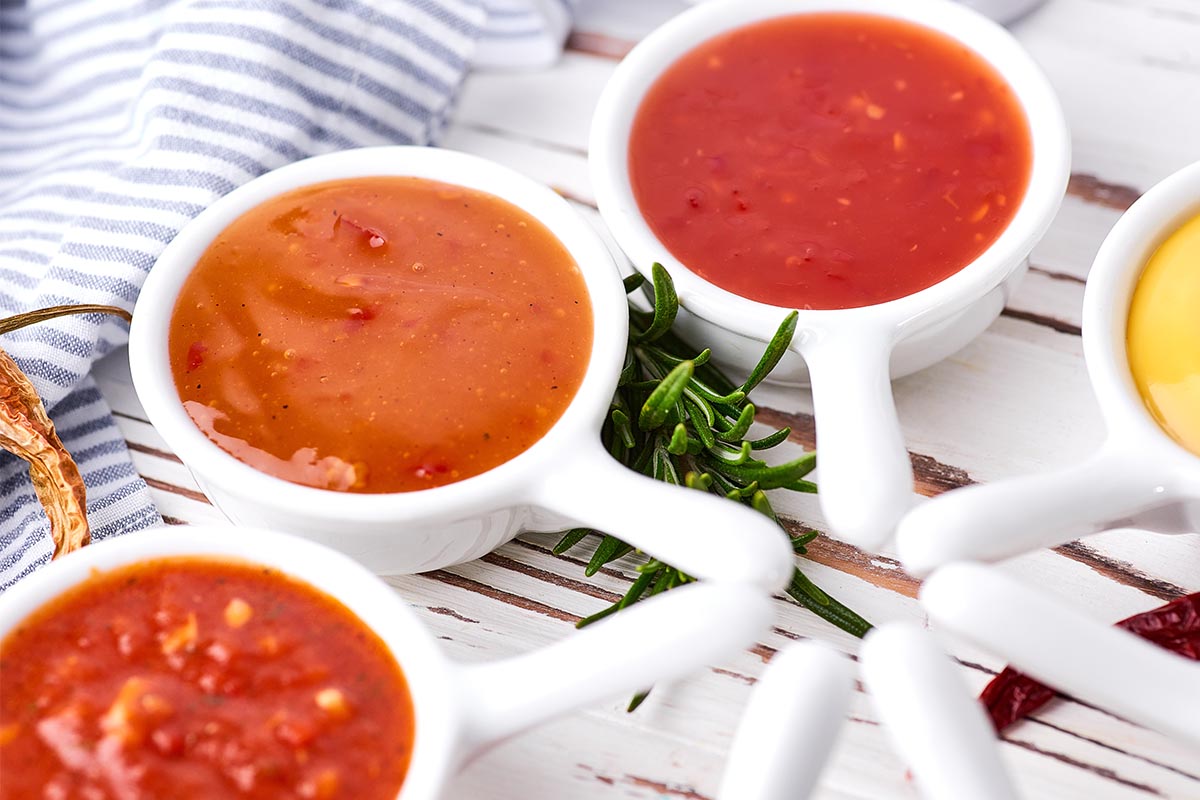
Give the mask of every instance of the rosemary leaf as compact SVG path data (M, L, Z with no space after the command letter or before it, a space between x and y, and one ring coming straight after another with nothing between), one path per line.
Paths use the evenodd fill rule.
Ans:
M637 362L632 349L627 349L624 359L623 366L618 381L618 386L624 386L637 380L638 376Z
M801 605L842 630L853 635L862 638L873 626L868 621L821 590L797 569L794 573L792 582L786 592Z
M773 369L785 353L794 335L798 318L798 312L793 310L787 315L768 345L763 355L745 382L740 388L743 394L747 394L761 382Z
M592 577L605 565L624 556L633 550L631 546L613 536L605 535L585 569L585 576Z
M752 403L747 403L743 408L737 420L731 427L721 431L714 431L716 438L726 442L741 442L753 423L756 410ZM754 448L753 442L747 442L748 447Z
M639 427L643 430L651 430L663 424L667 419L672 409L679 401L687 384L692 378L694 370L693 361L682 361L667 375L651 393L642 408L639 417Z
M719 443L710 448L708 454L709 458L725 467L742 467L753 468L759 465L767 466L761 462L751 461L750 457L751 449L749 442L741 442L741 447L736 451L723 443Z
M555 555L561 555L583 540L588 535L594 532L590 529L582 528L576 528L566 532L552 550Z
M651 463L652 467L651 474L655 479L676 485L681 483L673 458L667 447L666 443L659 437L658 443L654 446Z
M807 545L817 538L820 535L818 531L813 530L792 538L793 550L798 554L802 555L807 553Z
M643 332L632 337L634 342L650 342L658 339L672 328L678 309L678 300L673 284L666 269L659 263L655 262L652 267L652 273L654 288L654 315L651 325Z
M791 432L791 428L787 427L779 430L769 435L756 440L750 440L751 448L755 450L762 450L769 449L787 440Z
M619 610L627 607L638 600L642 595L651 585L654 579L655 571L648 571L640 574L628 591L617 604Z
M697 368L707 363L711 356L711 349L703 350L694 356L690 357L673 354L661 348L650 345L641 345L638 349L644 356L665 365L674 366L685 360L691 360ZM630 350L627 353L627 358L634 351Z
M692 425L694 433L704 448L708 449L716 446L716 438L711 427L716 418L711 416L711 409L707 409L700 403L685 398L684 404L688 411L688 418Z
M576 624L576 629L581 629L585 627L609 616L621 610L619 603L615 603L590 616L580 619Z
M764 492L760 489L755 491L750 497L750 503L751 507L773 520L778 521L776 516Z
M688 438L686 426L681 422L676 425L667 448L669 453L673 455L683 455L688 451Z
M719 469L729 477L745 483L757 481L762 489L770 489L787 487L791 488L795 481L811 472L816 466L816 453L807 453L794 460L783 464L772 466L759 466L752 464L736 464L725 461L713 462L718 460L705 458L704 463Z
M610 415L614 431L622 444L627 449L631 449L636 446L636 438L630 423L630 420L624 409L617 407L613 407Z
M648 696L651 690L645 690L634 695L627 708L627 713L631 713L637 709L644 701Z

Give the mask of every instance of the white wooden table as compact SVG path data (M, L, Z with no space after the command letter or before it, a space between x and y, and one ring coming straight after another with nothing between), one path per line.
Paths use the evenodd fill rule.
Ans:
M1049 234L1033 253L1031 273L1002 317L965 351L926 371L896 383L896 395L922 493L928 496L970 481L988 481L1077 460L1101 442L1103 427L1084 372L1079 332L1083 282L1098 245L1124 208L1156 181L1200 156L1200 0L1053 0L1014 29L1056 85L1074 132L1074 174L1064 206ZM778 600L776 627L753 649L678 684L658 686L642 709L627 715L623 696L505 743L470 766L447 791L452 800L594 800L714 797L732 732L756 677L775 650L792 640L817 637L853 653L858 643L785 599ZM587 6L560 64L540 72L479 74L470 79L444 145L495 158L555 187L599 227L586 170L586 140L593 104L620 56L650 29L686 6L681 0L597 0ZM426 575L388 578L458 660L483 660L514 654L571 634L573 621L613 601L632 580L623 561L590 580L581 575L585 553L551 556L552 537L530 534L476 563ZM1200 752L1077 702L1060 702L1010 730L1002 751L1028 798L1200 798ZM1150 608L1182 593L1200 590L1200 539L1124 531L1021 557L1007 568L1107 622ZM182 523L221 519L149 424L133 393L123 352L98 365L98 377L121 422L138 466L168 522ZM873 621L924 618L914 598L917 587L889 553L870 554L822 537L802 568L815 582ZM868 696L858 693L818 795L823 798L904 798L917 796L879 726ZM793 452L813 446L808 395L767 387L755 392L762 421L795 425ZM978 690L1002 664L961 645L954 649L967 680ZM797 526L822 528L814 498L778 496L775 505Z

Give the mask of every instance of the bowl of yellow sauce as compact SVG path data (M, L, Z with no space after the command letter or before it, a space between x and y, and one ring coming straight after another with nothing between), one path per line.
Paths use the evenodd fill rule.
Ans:
M1200 532L1200 161L1173 174L1143 195L1118 221L1096 255L1084 293L1083 342L1089 376L1103 413L1108 436L1099 450L1084 462L1050 473L1023 476L950 492L913 509L898 526L897 545L906 570L920 576L941 565L956 560L998 560L1039 547L1054 546L1096 531L1132 527L1165 533Z
M1186 222L1162 243L1148 261L1134 289L1126 330L1126 344L1131 374L1147 409L1161 428L1186 449L1200 456L1200 214Z

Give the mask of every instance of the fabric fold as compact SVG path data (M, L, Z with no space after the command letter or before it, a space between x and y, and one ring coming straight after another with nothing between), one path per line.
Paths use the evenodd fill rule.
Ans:
M526 65L552 59L567 32L568 0L217 0L0 0L0 316L46 306L79 302L114 304L131 310L143 281L161 250L187 222L217 198L263 172L311 155L354 146L432 143L444 127L463 79L482 51L493 64L512 52L533 53ZM126 343L127 326L111 318L91 315L63 318L21 330L0 341L30 376L87 482L89 517L97 539L161 522L145 484L137 475L119 428L89 374L93 362ZM4 453L0 457L0 591L47 560L51 550L47 521L35 499L24 462Z

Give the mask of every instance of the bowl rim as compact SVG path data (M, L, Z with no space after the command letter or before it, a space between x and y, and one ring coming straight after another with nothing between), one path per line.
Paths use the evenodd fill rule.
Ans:
M610 403L624 356L628 319L625 294L613 256L593 228L560 196L547 187L507 167L470 154L447 149L413 146L383 146L337 151L294 162L257 177L220 198L187 224L163 251L148 276L137 301L130 330L129 357L134 387L152 425L201 483L264 508L279 508L352 522L460 519L495 509L517 505L537 479L563 451L578 444L581 436L596 436ZM180 288L204 250L227 225L246 211L286 191L331 180L376 176L399 176L425 178L489 193L517 206L544 224L563 244L579 266L592 303L593 341L583 382L558 421L532 447L487 472L448 485L412 492L384 493L347 493L301 485L261 472L216 446L192 421L182 406L172 376L167 351L170 320Z
M1128 361L1127 322L1133 294L1150 256L1181 226L1200 215L1200 160L1176 171L1149 189L1125 211L1105 238L1094 259L1085 288L1082 321L1083 350L1090 379L1111 437L1128 449L1153 448L1153 457L1139 458L1139 463L1155 466L1164 476L1186 472L1191 494L1200 497L1196 482L1200 475L1200 457L1172 438L1153 418L1136 387Z
M462 713L456 701L453 666L437 647L433 637L399 595L365 567L344 554L301 537L273 531L220 524L149 528L103 539L48 563L9 588L0 598L0 641L32 614L97 574L137 563L172 558L196 558L269 566L339 601L383 641L405 677L414 711L414 747L398 797L430 797L454 765Z
M730 331L762 341L769 340L781 316L791 309L750 300L711 284L686 268L652 233L640 213L629 180L627 162L629 131L643 96L666 67L699 44L729 30L778 17L831 12L885 16L925 26L961 42L986 61L1009 83L1027 117L1032 148L1029 185L1015 215L996 241L974 261L931 287L884 303L845 309L800 310L799 330L864 329L894 339L954 315L997 286L1020 265L1051 224L1065 194L1070 168L1070 140L1064 113L1046 76L1010 33L981 14L949 0L899 4L887 0L712 0L682 13L648 35L623 60L605 88L593 118L589 147L591 174L601 215L617 241L640 271L656 260L666 265L675 280L682 304L692 313ZM795 346L801 348L821 338L797 335Z

